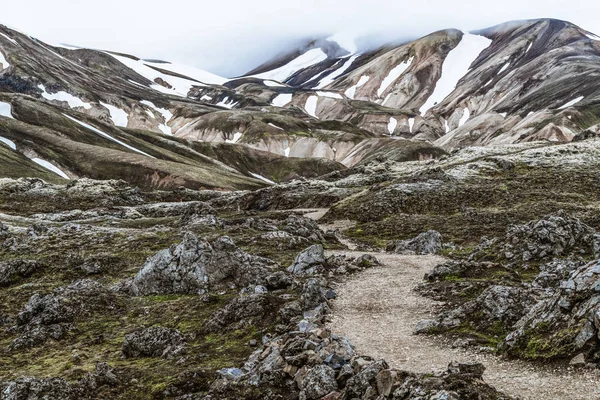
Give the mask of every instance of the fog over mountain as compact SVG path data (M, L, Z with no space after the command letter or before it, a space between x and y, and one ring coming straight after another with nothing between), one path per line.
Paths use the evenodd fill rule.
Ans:
M494 2L429 0L416 3L401 1L376 0L367 2L354 0L344 2L343 6L333 0L296 2L269 0L216 2L184 0L174 0L166 4L158 0L138 1L126 1L108 0L96 5L61 0L49 2L41 0L26 0L15 2L3 9L0 22L49 42L74 44L82 47L108 49L133 53L143 57L166 59L196 66L224 76L236 76L244 73L303 39L324 36L339 32L366 37L363 44L380 44L389 40L412 40L439 29L454 28L465 30L477 29L511 20L550 17L570 21L592 32L600 33L600 4L585 0L577 0L566 3L558 0L525 2L513 0Z

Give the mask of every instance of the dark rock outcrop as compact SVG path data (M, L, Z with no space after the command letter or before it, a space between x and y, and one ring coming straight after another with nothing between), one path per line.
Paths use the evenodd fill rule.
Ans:
M122 346L123 355L127 358L154 357L172 358L179 355L183 354L185 350L185 338L179 331L172 329L161 327L151 327L146 329L134 332L126 336Z
M230 238L226 237L219 238L212 243L199 239L191 233L186 233L182 242L167 249L161 251L148 259L140 271L135 277L131 286L131 291L135 295L172 294L170 293L187 294L200 293L227 284L233 284L239 287L244 287L250 284L263 284L275 263L267 259L251 255L238 248Z

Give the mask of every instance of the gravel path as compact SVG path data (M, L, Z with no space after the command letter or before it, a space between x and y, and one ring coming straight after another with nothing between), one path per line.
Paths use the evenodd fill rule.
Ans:
M491 354L477 353L462 349L453 349L440 338L412 334L413 328L419 320L433 317L441 303L418 295L413 289L422 282L424 274L444 260L439 256L410 256L385 253L370 253L351 251L355 247L339 233L341 242L351 245L348 251L329 251L328 254L344 254L354 256L370 254L378 258L383 264L350 277L335 288L339 298L332 302L333 314L329 327L334 333L348 337L355 346L358 353L384 359L394 368L425 373L445 370L450 361L480 361L487 367L484 378L487 382L502 391L525 400L583 400L600 399L600 374L594 371L542 366L516 360L507 361ZM321 225L322 229L342 230L353 225L351 221L338 221L329 225ZM305 216L317 220L327 213L327 209L297 210L306 211Z
M423 275L444 259L434 256L407 256L384 253L371 253L385 265L370 269L353 276L336 288L338 299L333 302L334 315L329 327L334 333L346 336L353 342L359 353L385 359L391 367L424 373L443 370L451 360L483 362L487 369L484 378L488 383L509 394L530 400L587 400L600 398L600 376L592 371L542 368L525 362L503 360L493 355L472 353L458 349L452 349L434 338L412 334L412 329L419 320L431 317L439 303L419 295L412 289L422 281ZM358 256L365 252L334 251L329 254L346 254Z

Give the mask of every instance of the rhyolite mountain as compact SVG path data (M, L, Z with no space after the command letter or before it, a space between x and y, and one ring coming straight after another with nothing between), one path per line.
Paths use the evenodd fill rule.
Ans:
M511 22L469 33L453 29L443 30L407 43L385 45L362 53L335 38L318 39L249 71L245 76L228 79L191 67L105 51L51 45L0 25L0 177L39 177L51 182L87 177L97 179L122 179L144 188L179 188L252 189L300 177L313 177L345 169L377 158L402 161L434 159L456 148L538 141L570 142L579 135L600 132L600 38L566 21L545 19Z

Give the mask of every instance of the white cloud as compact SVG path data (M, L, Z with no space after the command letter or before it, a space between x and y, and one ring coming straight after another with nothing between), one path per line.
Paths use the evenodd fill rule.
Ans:
M305 0L300 2L275 0L234 0L217 2L205 0L172 0L168 2L153 0L105 0L99 3L75 2L68 0L21 0L3 8L1 22L46 41L128 52L147 58L160 58L192 65L225 75L241 74L298 40L316 35L327 35L340 32L379 36L380 40L394 38L406 40L424 35L436 30L453 27L466 30L479 29L510 20L549 17L567 20L600 35L600 3L587 0L572 0L566 6L564 0L530 1L507 0L500 2L425 0L418 2L379 0L363 1Z

